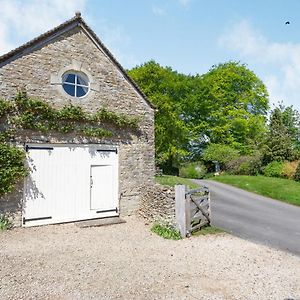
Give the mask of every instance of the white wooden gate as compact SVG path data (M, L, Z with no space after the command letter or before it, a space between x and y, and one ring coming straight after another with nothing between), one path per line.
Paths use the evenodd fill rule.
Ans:
M104 148L98 145L53 145L29 144L26 146L27 154L27 159L30 169L30 174L25 181L24 198L23 226L31 226L57 223L111 216L117 216L119 208L118 197L118 159L117 148Z

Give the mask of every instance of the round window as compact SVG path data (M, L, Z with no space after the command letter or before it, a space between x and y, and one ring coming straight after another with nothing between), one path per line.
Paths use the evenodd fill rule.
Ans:
M88 93L89 89L89 82L88 78L84 73L71 71L70 72L66 72L62 77L62 85L65 92L71 96L76 97L83 97Z

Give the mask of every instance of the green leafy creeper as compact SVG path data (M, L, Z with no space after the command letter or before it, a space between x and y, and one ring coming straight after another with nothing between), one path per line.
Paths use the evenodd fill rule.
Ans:
M113 138L115 134L115 130L125 130L137 134L139 125L139 118L134 117L130 117L110 111L104 108L99 109L95 114L89 114L83 111L81 107L70 104L65 106L61 109L56 109L52 107L46 102L36 99L29 98L25 92L19 92L13 101L0 100L0 196L11 192L18 180L23 178L29 173L24 165L25 155L24 150L11 144L10 140L14 137L16 130L30 129L44 133L48 133L54 131L62 133L71 133L88 137L101 139L104 138Z

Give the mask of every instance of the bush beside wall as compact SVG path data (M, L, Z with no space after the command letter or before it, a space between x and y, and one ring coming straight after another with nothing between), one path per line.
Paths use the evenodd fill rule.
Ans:
M294 179L295 177L296 170L299 163L299 161L293 161L291 162L284 162L282 171L281 176L284 178L290 179Z
M202 162L194 162L192 163L188 163L181 167L179 173L180 177L196 179L199 179L204 178L204 177L207 172L207 170L205 166Z
M258 154L257 155L249 156L241 156L237 158L232 160L226 164L226 170L229 174L238 175L256 175L260 173L261 168L262 164L261 156L262 155Z
M283 168L284 164L283 162L276 161L272 161L263 168L263 174L268 177L281 177L282 175Z

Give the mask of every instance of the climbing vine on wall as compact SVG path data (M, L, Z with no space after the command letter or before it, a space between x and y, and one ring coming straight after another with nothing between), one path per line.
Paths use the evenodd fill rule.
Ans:
M24 162L25 154L23 150L10 145L4 142L0 142L0 196L12 191L16 182L27 175L27 170L23 162Z
M104 108L99 109L96 113L91 114L86 112L80 107L69 104L60 109L56 109L52 107L46 102L28 97L25 92L19 92L13 101L0 100L0 196L12 191L15 184L18 180L25 177L28 172L24 164L25 154L23 150L11 144L10 141L16 133L23 129L28 129L37 131L43 133L47 133L55 131L61 133L73 133L80 136L96 138L113 138L115 134L118 130L127 131L134 133L138 133L139 119L135 117L130 117L110 111Z
M40 100L30 98L23 92L19 92L15 100L8 104L3 99L0 103L0 117L2 112L7 114L7 122L16 129L28 129L37 130L45 133L51 131L56 131L64 133L73 132L80 135L100 138L113 136L116 129L125 129L135 131L138 129L138 118L130 117L110 111L104 108L99 109L96 113L92 114L87 113L80 107L69 104L60 109L55 109L45 102Z

